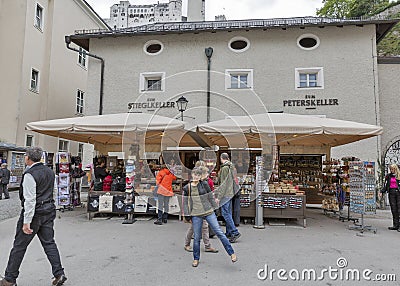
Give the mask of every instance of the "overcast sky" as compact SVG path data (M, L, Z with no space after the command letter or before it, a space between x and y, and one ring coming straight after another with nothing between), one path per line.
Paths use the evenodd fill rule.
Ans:
M206 0L206 20L214 20L215 15L225 14L228 20L245 19L288 17L311 16L315 16L316 9L322 7L322 0ZM110 7L114 4L119 3L119 0L86 0L102 18L109 18L110 14ZM130 4L153 4L158 2L168 2L168 0L130 0ZM186 8L187 10L187 0L183 0L183 15L187 15Z

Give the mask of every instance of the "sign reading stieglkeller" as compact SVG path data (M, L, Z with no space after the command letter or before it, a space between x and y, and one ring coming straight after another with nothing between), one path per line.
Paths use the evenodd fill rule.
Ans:
M326 99L317 99L315 95L305 95L305 99L297 99L283 100L283 106L286 107L306 107L306 109L316 109L316 107L323 106L335 106L339 105L339 103L338 99L334 98Z
M134 102L128 103L128 108L130 111L136 109L148 109L152 110L164 108L175 108L176 101L167 101L163 102L159 101L155 101L155 98L149 98L148 97L147 102Z

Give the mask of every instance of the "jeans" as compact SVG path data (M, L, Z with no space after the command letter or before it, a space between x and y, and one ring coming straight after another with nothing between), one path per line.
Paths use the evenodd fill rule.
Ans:
M9 198L8 185L9 184L4 184L0 183L0 198L2 198L3 191L4 193L5 198Z
M233 196L232 199L232 209L233 209L232 213L232 217L235 225L239 225L240 223L240 195L236 196Z
M400 191L398 190L390 189L389 192L389 201L391 209L393 220L393 227L398 228L399 228L400 224L399 223L400 201Z
M165 220L168 218L169 206L169 202L170 198L169 196L165 196L158 194L158 220Z
M231 256L234 252L230 242L221 229L218 223L215 213L205 216L192 216L192 222L194 234L193 253L194 260L200 260L200 246L201 232L204 218L206 220L211 228L215 233L220 240L229 256L230 254Z
M220 202L221 208L221 213L225 221L226 225L226 236L228 237L232 237L239 234L238 230L235 226L232 216L232 202L231 198L227 197L223 197Z
M56 211L43 215L35 215L29 227L33 230L33 234L27 235L22 231L23 223L23 211L22 211L19 219L17 225L16 233L12 250L11 250L5 274L5 279L10 282L15 283L19 273L19 269L28 246L35 236L37 235L52 267L52 273L54 277L57 277L64 274L64 270L62 267L58 249L54 239L54 220L56 216Z

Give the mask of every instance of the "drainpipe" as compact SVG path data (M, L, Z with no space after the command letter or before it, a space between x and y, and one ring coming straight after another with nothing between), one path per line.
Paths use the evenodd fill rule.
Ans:
M101 61L101 71L100 86L100 90L99 109L99 115L102 115L103 111L103 102L104 90L103 92L104 86L104 74L105 64L104 59L96 55L86 52L86 55L97 59ZM71 41L70 37L69 36L65 36L65 39L66 47L71 50L79 53L81 52L78 49L70 47Z
M205 54L207 57L208 64L207 73L208 73L207 76L207 122L210 122L210 81L211 63L211 59L213 52L213 48L211 47L205 49Z

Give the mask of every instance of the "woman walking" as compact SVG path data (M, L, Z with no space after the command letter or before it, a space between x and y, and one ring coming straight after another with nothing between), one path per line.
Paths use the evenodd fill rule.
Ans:
M213 194L208 185L199 183L202 173L199 168L194 168L192 172L192 181L183 188L184 202L184 208L185 222L192 223L194 232L193 255L194 259L192 263L192 267L197 267L200 259L200 242L203 220L206 220L222 243L227 253L230 257L232 262L236 262L237 258L229 241L221 229L215 216L214 209L218 207L214 199Z
M400 212L400 192L399 188L400 184L400 170L396 164L392 164L390 167L390 172L385 178L384 188L381 191L381 193L389 192L389 201L393 218L393 226L387 228L390 230L396 230L400 232L399 214Z

